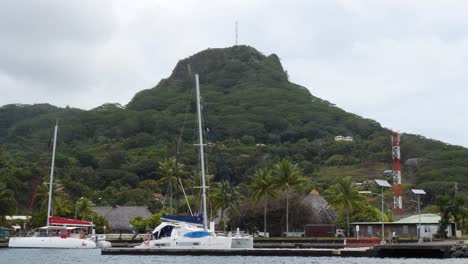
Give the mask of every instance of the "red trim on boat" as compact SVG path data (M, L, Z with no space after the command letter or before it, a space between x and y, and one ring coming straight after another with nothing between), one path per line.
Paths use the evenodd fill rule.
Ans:
M93 226L93 223L89 221L78 220L65 218L61 217L53 216L49 218L49 222L50 224L59 225L69 225L88 226Z

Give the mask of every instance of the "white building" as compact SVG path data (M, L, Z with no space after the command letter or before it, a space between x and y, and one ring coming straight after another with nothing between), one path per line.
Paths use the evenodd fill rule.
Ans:
M354 138L353 140L353 137L349 136L344 137L346 136L337 135L339 136L335 136L335 139L333 140L338 141L353 142Z
M344 137L340 135L336 136L335 137L335 141L343 141L344 139Z

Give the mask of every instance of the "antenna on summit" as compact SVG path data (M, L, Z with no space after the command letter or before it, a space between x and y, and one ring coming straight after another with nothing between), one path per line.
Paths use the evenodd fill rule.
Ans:
M238 22L236 19L235 26L235 44L237 47L238 43Z

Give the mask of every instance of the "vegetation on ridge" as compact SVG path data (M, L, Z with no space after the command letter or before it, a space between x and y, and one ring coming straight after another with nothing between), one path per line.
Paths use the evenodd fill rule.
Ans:
M197 184L197 169L196 128L193 73L200 73L201 91L203 97L208 146L216 146L223 155L224 165L241 194L248 198L249 192L244 187L259 168L271 168L281 159L288 159L299 167L307 180L293 195L302 196L314 187L321 193L341 178L347 175L360 182L383 177L383 169L390 169L391 159L390 131L374 121L343 111L332 104L310 94L308 90L289 81L277 55L265 56L249 46L236 46L230 48L205 50L179 62L170 77L161 81L154 88L140 91L125 108L117 104L106 104L88 111L72 108L60 108L46 104L36 105L8 105L0 108L0 180L15 196L18 214L25 214L37 186L47 179L49 172L53 124L59 119L59 138L56 161L56 179L64 188L72 205L80 197L86 197L98 205L148 205L154 210L159 208L152 197L152 193L162 193L167 196L167 185L162 183L163 168L158 164L175 155L177 143L180 139L179 161L188 173L184 178ZM424 204L434 204L436 196L457 188L458 194L466 194L468 186L468 149L414 135L403 134L401 141L402 162L413 159L403 166L404 196L410 196L410 187L423 187L432 192L424 198ZM214 175L214 181L220 181L215 162L218 152L214 147L207 147L208 172ZM333 141L336 135L353 136L354 142ZM413 213L415 205L404 199L406 213ZM184 186L195 201L197 191L190 186ZM186 210L181 200L178 207L180 211ZM40 204L36 200L34 211L40 210Z

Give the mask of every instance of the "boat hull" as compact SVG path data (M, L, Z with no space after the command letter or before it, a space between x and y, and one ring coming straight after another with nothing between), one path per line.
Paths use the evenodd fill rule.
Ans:
M96 247L101 248L101 249L104 248L110 248L112 247L111 242L103 240L98 241L96 243Z
M8 246L11 248L72 248L89 249L96 248L96 242L86 239L72 238L68 237L64 238L58 237L10 237Z
M134 248L149 248L153 249L157 248L166 249L235 249L233 248L240 249L249 249L253 248L253 238L249 236L250 237L240 237L208 236L210 237L196 238L184 238L180 237L175 239L173 238L164 238L156 240L149 240Z
M252 249L253 247L253 237L251 236L247 236L249 237L235 237L231 238L231 248L237 248L248 249Z

